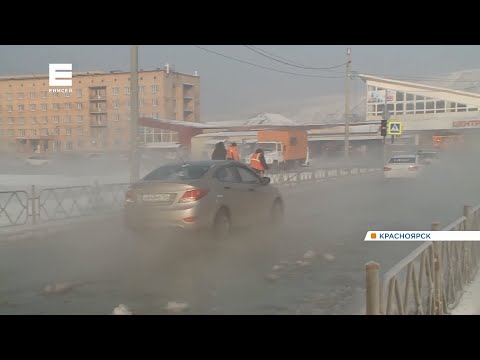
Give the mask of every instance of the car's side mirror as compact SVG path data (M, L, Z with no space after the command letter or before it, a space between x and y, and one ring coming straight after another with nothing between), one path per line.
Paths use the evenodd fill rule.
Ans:
M271 178L267 177L263 177L262 180L263 185L267 185L271 182Z

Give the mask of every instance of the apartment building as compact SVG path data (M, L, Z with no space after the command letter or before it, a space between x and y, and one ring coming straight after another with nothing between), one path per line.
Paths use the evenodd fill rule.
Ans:
M120 151L128 149L130 128L130 73L120 71L73 73L72 87L63 92L49 86L48 75L10 76L0 77L0 151L30 153L34 152L85 151ZM198 76L174 72L172 67L168 66L154 70L140 70L139 75L139 108L140 116L196 122L200 120L200 80ZM155 129L156 136L151 140L159 142L177 142L177 134L170 131ZM139 129L141 135L150 129Z

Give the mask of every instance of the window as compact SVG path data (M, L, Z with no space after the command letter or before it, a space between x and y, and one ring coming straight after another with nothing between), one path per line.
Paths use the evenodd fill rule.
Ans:
M83 103L79 102L77 104L77 110L82 110L82 104Z
M7 120L7 124L14 124L14 118L12 117L8 117Z
M46 116L42 116L41 118L41 122L45 124L48 123L48 117Z
M56 98L59 97L59 93L58 92L54 92L53 91L52 96Z
M151 88L153 94L156 94L158 89L158 85L152 85Z
M416 101L424 101L425 99L425 97L420 95L416 95Z
M58 124L59 122L59 116L53 116L53 123Z
M112 95L118 95L119 93L119 88L117 87L113 87L112 90Z
M414 101L414 95L412 94L408 94L407 92L406 97L406 101Z
M37 130L38 129L32 129L30 130L31 136L37 136L38 135Z
M392 157L389 162L390 163L414 163L416 162L416 158L414 157Z
M54 148L57 152L58 151L61 149L62 145L61 141L56 140L55 142L54 140Z
M416 104L416 108L417 112L419 110L424 110L425 106L425 103L423 102L417 102Z
M156 107L157 105L158 107L158 99L152 99L152 106Z
M53 129L53 134L56 135L60 135L60 132L58 127Z
M47 128L42 128L41 133L42 131L42 136L47 136L49 135L48 130Z
M130 94L130 87L125 87L125 94Z
M144 98L140 99L139 104L140 107L143 107L144 105L144 99L142 99Z
M139 90L140 93L144 93L145 87L146 86L141 86L140 85Z
M64 105L64 109L67 110L71 110L71 103L65 103Z
M34 104L30 104L29 107L30 111L35 111L36 109L36 105Z
M145 176L143 180L166 180L170 181L183 180L188 180L199 179L203 177L206 172L210 169L210 165L199 165L185 164L183 165L168 165L162 166Z
M405 113L409 114L413 114L414 112L414 103L406 103L406 108L407 112Z
M159 118L159 113L153 113L152 116L154 119L159 119L160 117Z
M72 94L68 91L67 91L63 94L65 94L65 97L69 98L71 95Z
M392 112L394 111L394 104L387 104L387 111Z
M78 115L77 118L77 123L82 123L83 121L83 115Z
M13 106L11 105L7 105L7 112L13 112Z
M478 111L478 108L468 108L468 111Z
M53 106L53 110L59 110L60 108L60 104L58 103L54 103Z
M65 129L66 133L67 136L71 136L72 135L72 131L71 130L73 129L69 128L67 128Z
M119 127L115 128L115 134L120 134L121 132L121 128L117 128Z
M47 111L47 104L41 104L41 110L43 111Z
M116 122L120 121L120 114L117 113L113 115L113 120Z
M73 149L73 143L71 141L67 141L65 145L65 149L68 151L74 150Z
M297 145L297 138L295 137L291 137L290 140L290 145L293 146Z
M47 91L41 91L41 98L47 98Z
M82 98L82 90L81 89L77 89L76 92L76 97L80 98L81 96Z
M22 104L21 104L17 105L17 107L19 112L23 112L24 110L24 105Z
M23 117L19 117L18 120L18 124L22 124L21 125L25 124L25 118Z
M397 91L396 94L396 101L399 102L403 102L405 97L405 93Z
M426 108L427 110L431 110L435 108L434 107L435 103L433 101L429 101L427 102L426 103Z
M218 169L215 174L215 178L219 181L221 182L232 183L238 183L241 181L237 169L237 167L231 166L226 166Z
M118 108L119 106L119 101L118 100L114 100L113 103L113 108Z
M7 101L9 101L13 100L13 98L12 93L8 92L10 93L6 93L6 97Z
M84 130L83 128L79 128L78 127L77 132L79 136L83 136L84 134Z
M403 114L403 110L404 108L403 103L397 103L396 106L396 114Z
M12 129L8 129L7 132L8 136L14 136L14 130Z
M25 137L25 129L19 129L18 132L18 136L23 137Z
M242 183L253 184L260 184L262 183L260 178L250 170L246 168L242 167L237 167Z
M18 99L24 99L24 92L18 92L17 95Z
M36 93L34 92L30 92L29 95L30 100L31 99L35 99L36 95Z
M31 118L31 124L36 124L37 122L37 120L35 116L34 116L32 117Z
M71 123L71 116L69 115L68 114L65 118L65 123Z

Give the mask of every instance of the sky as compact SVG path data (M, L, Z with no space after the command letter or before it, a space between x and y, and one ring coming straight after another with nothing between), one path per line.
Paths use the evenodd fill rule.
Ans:
M242 63L207 52L192 45L139 45L139 69L152 69L162 67L167 63L174 65L176 71L193 74L197 70L201 80L201 97L202 121L219 120L218 117L248 112L274 112L277 105L328 95L343 95L345 88L345 78L303 77L280 73ZM352 48L352 70L362 73L401 77L430 76L480 67L480 45L431 46L427 45L356 45ZM130 45L12 45L0 47L0 75L15 75L48 72L48 63L72 63L74 71L103 70L130 70ZM255 45L255 47L307 67L329 67L345 63L347 45ZM326 76L342 76L345 72L345 66L329 70L305 70L276 62L254 52L242 45L199 45L228 56L283 71ZM355 79L352 85L353 99L365 91L362 81Z

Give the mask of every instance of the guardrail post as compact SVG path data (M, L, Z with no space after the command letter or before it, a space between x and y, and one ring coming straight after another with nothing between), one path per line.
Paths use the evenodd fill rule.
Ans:
M36 225L37 221L37 213L36 202L37 198L36 194L35 185L32 185L31 188L31 204L32 220L32 224L35 225Z
M367 284L366 295L366 309L367 315L380 315L380 286L379 273L380 265L373 261L366 264L366 280Z
M434 311L434 315L443 315L443 286L442 266L441 251L441 242L433 242L434 262L434 302L435 306ZM440 231L441 229L439 223L432 223L431 228L432 231Z
M478 229L474 228L476 224L474 224L473 217L473 207L471 206L466 206L468 205L464 206L463 213L466 219L465 230L467 231L476 230Z

